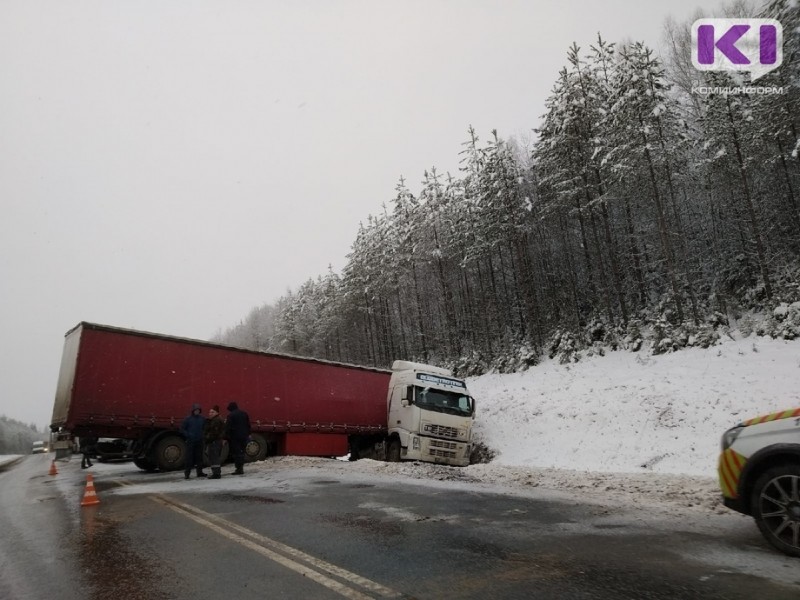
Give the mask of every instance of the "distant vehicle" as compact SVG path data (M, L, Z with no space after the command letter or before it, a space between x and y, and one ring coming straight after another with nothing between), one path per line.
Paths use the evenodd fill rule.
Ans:
M789 555L800 557L800 407L750 419L726 431L722 438L722 451L719 461L719 480L725 506L754 518L759 529L766 540L776 548Z
M46 442L42 441L34 441L32 447L32 454L45 453L49 453L49 448Z

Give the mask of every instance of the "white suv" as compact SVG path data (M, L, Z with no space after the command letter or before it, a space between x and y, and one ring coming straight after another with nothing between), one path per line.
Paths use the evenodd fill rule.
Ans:
M800 557L800 407L748 420L726 431L722 438L722 452L719 460L718 473L724 503L727 507L753 517L761 532L770 544L787 554Z

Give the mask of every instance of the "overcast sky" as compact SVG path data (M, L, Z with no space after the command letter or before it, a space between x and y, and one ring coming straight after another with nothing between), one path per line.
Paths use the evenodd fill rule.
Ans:
M150 1L0 0L0 414L42 426L49 425L64 333L82 320L203 339L242 320L252 308L271 301L331 267L340 272L360 223L391 200L401 175L416 194L425 169L458 172L458 154L472 124L484 141L495 127L501 136L525 138L536 125L571 42L588 48L599 30L607 40L641 39L656 47L667 15L687 21L698 7L713 15L719 3L700 0L521 1L433 0L407 1Z

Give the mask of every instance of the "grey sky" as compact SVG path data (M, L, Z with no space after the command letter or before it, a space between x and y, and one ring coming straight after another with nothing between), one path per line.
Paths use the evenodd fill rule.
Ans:
M401 174L416 193L426 168L457 173L458 155L471 123L484 141L495 127L501 136L525 136L535 127L570 43L589 47L599 30L607 40L641 39L656 46L666 15L688 20L699 6L712 14L719 3L699 0L648 1L341 1L74 1L0 0L0 332L0 414L42 426L49 423L64 333L82 320L204 339L244 318L249 310L326 271L329 264L340 271L360 222L389 202Z

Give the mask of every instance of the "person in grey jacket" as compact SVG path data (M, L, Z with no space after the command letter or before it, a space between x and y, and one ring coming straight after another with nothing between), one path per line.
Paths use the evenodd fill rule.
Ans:
M184 471L185 479L189 479L192 468L196 468L197 477L206 478L207 474L203 472L204 461L203 450L203 432L206 419L201 414L202 410L200 404L193 404L191 412L183 421L180 428L180 432L186 441L186 455L184 467Z

